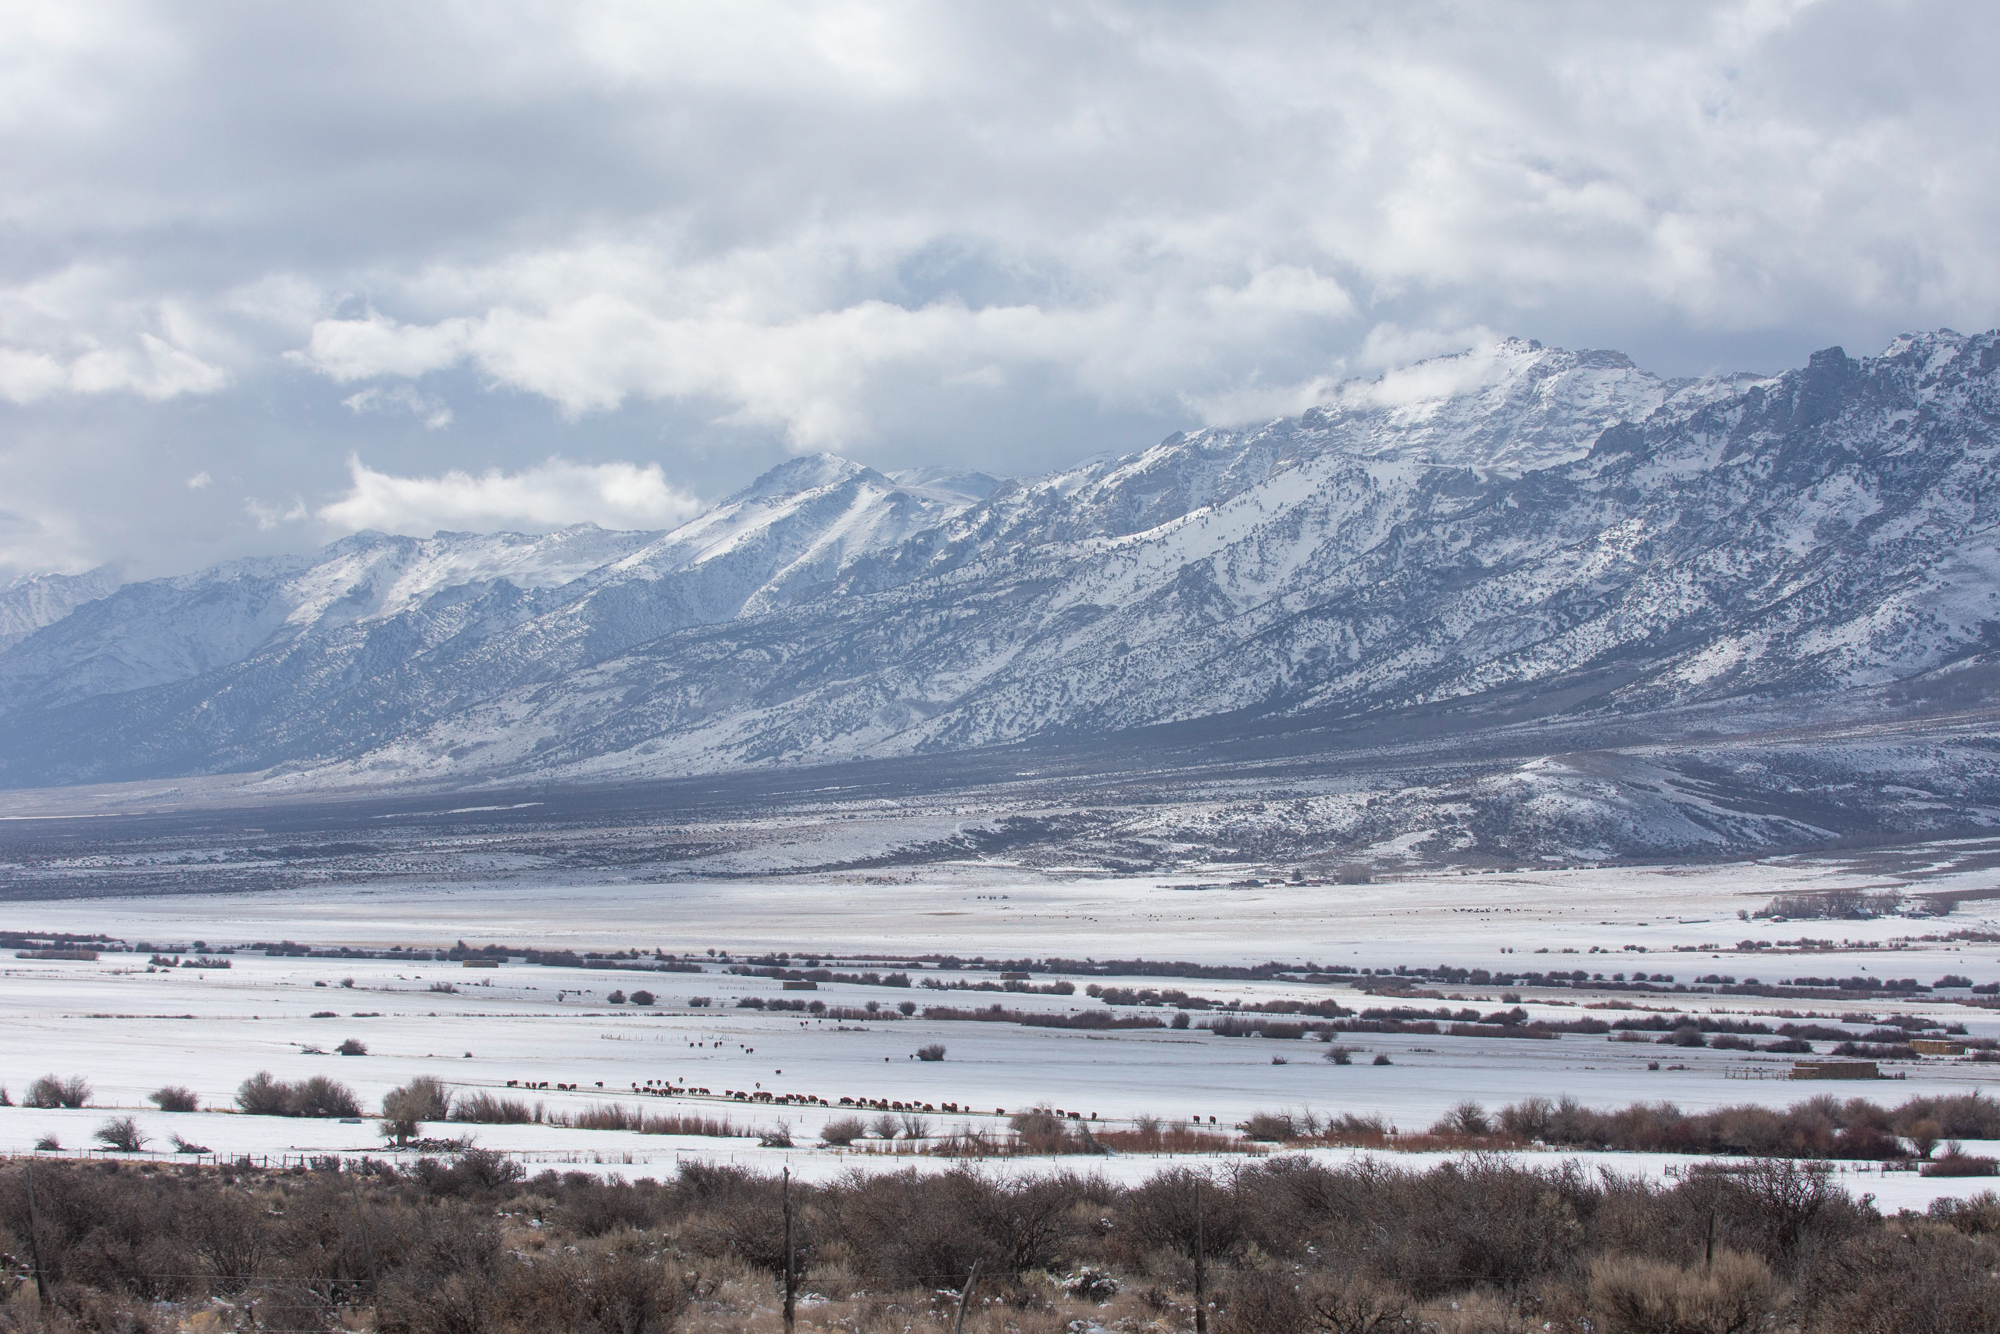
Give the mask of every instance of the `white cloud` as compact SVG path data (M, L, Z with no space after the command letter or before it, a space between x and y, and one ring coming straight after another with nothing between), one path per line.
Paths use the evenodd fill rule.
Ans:
M126 290L129 279L105 267L74 264L26 283L0 289L0 397L27 405L59 394L131 393L152 401L215 393L230 384L231 374L217 362L227 345L187 300L169 295L136 296Z
M1256 269L1191 285L1182 293L1150 293L1134 274L1088 301L1058 304L998 303L975 307L952 295L912 306L871 298L826 308L800 307L798 291L826 286L831 272L868 264L861 246L831 242L810 254L735 254L710 263L682 263L665 251L632 246L517 256L503 266L427 274L427 285L446 288L481 311L425 324L401 324L377 313L317 321L296 361L340 381L409 376L470 364L494 382L542 396L573 415L616 408L632 397L708 405L720 420L779 431L798 449L845 448L871 436L870 408L887 386L910 377L932 385L992 389L1005 383L1009 366L1055 371L1093 398L1120 405L1172 399L1190 376L1203 376L1215 339L1265 344L1314 322L1346 319L1355 307L1341 284L1297 268ZM372 388L349 400L377 406L389 391Z
M92 560L88 541L75 523L64 516L35 516L0 507L0 570L16 574L46 572L76 573L90 567Z
M213 483L213 477L208 471L203 470L187 478L185 484L189 490L201 490L210 487Z
M477 476L456 469L431 477L398 476L373 470L356 458L349 460L351 487L347 494L313 513L320 522L342 531L375 530L425 536L440 530L544 530L587 521L613 529L669 529L694 516L703 507L695 497L667 482L658 463L642 466L626 463L587 464L556 458L512 474L493 469Z
M379 386L363 390L342 400L343 405L356 414L372 411L402 412L417 416L429 430L438 430L451 424L455 418L452 409L442 398L423 393L407 383L383 387Z
M1919 323L2000 310L2000 269L1961 224L2000 213L1985 142L1965 133L1962 98L1899 82L1890 94L1826 86L1872 69L1867 41L1912 58L1936 52L1916 22L1845 34L1823 6L1718 3L1659 13L1442 7L1363 16L1357 12L1092 10L1058 26L972 5L951 20L855 4L834 19L699 5L672 18L617 5L548 40L547 77L572 60L615 83L647 115L734 127L727 154L679 137L675 202L582 221L568 237L372 273L367 313L321 317L292 359L345 383L471 367L490 384L543 397L573 418L639 401L679 403L806 448L851 447L871 440L913 390L1054 385L1107 408L1231 413L1307 400L1341 361L1386 365L1383 329L1484 326L1538 335L1543 312L1615 326L1639 319L1743 330L1834 306L1883 312L1940 300Z
M503 476L548 456L620 457L635 430L673 450L666 468L695 489L722 489L782 446L1030 471L1197 423L1296 410L1340 377L1508 334L1626 350L1662 373L1793 365L1815 346L1878 347L1901 328L1992 326L2000 304L2000 106L2000 10L1939 0L1692 0L1676 5L1144 5L1128 0L976 0L923 8L861 0L487 5L207 7L111 0L84 19L57 5L12 5L0 54L0 410L66 465L10 472L8 505L72 522L107 550L210 529L213 515L174 517L151 497L201 467L265 496L319 495L353 449L373 458L385 411L457 429L401 440L400 470L437 479L459 462L472 419ZM100 479L146 476L114 505Z
M308 517L309 511L303 500L296 497L289 506L268 503L252 498L246 498L243 503L244 512L251 518L260 532L267 533L274 532L283 525L296 523Z

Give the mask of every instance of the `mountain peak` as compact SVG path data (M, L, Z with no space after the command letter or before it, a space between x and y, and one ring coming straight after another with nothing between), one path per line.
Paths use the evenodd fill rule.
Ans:
M78 607L106 596L116 590L121 581L111 567L103 566L75 575L53 572L20 575L0 588L0 649L18 641L40 628L63 618Z
M789 459L767 470L746 487L723 502L728 505L746 500L780 498L835 485L860 476L873 470L847 459L828 453L814 453Z
M913 753L1253 713L1359 715L1509 692L1601 690L1591 709L1641 710L1875 688L1986 652L2000 637L1988 422L2000 390L1996 336L1910 335L1877 359L1830 351L1774 380L1663 381L1619 354L1505 340L1342 386L1313 412L1242 429L1204 428L1141 452L975 495L993 479L924 468L889 475L828 454L788 459L739 495L671 532L357 538L320 554L126 586L0 651L0 782L77 781L300 764L325 783L511 774L584 779ZM1567 466L1621 422L1636 444Z

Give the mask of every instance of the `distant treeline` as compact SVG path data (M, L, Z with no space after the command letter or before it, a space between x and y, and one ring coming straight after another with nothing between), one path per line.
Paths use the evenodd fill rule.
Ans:
M1573 1100L1532 1097L1502 1109L1493 1124L1504 1133L1566 1147L1673 1153L1757 1155L1770 1157L1881 1160L1930 1156L1941 1142L2000 1139L2000 1102L1978 1093L1917 1096L1891 1108L1863 1099L1821 1095L1780 1110L1750 1104L1697 1113L1683 1112L1671 1103L1633 1104L1619 1111L1595 1111ZM1991 1173L1992 1159L1980 1159Z

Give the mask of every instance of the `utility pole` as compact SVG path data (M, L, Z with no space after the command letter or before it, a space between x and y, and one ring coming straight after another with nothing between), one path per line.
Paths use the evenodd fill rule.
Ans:
M29 1221L29 1243L38 1299L45 1308L48 1301L47 1283L39 1249L39 1223L35 1197L33 1163L32 1158L27 1165L27 1197Z
M1196 1334L1207 1334L1204 1252L1204 1227L1202 1179L1197 1177L1194 1184L1195 1215L1194 1268Z
M793 1334L795 1317L795 1274L793 1228L793 1214L790 1188L789 1167L785 1167L783 1175L784 1281L783 1321L786 1334Z

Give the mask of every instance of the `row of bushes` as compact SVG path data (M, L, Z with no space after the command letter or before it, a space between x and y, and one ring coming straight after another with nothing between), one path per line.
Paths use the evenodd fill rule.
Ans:
M23 1095L22 1106L33 1109L77 1109L87 1106L92 1095L91 1085L80 1075L61 1077L50 1074L37 1078ZM149 1099L165 1112L191 1112L197 1110L196 1094L183 1086L166 1086L149 1095ZM4 1086L0 1086L0 1106L13 1106L13 1101Z
M361 1105L348 1085L317 1074L294 1082L279 1080L266 1071L259 1071L239 1085L235 1098L238 1107L247 1114L298 1117L357 1117L362 1115Z
M1237 1128L1251 1141L1300 1145L1356 1145L1402 1149L1478 1149L1523 1147L1536 1142L1579 1149L1819 1159L1929 1159L1938 1146L1962 1140L2000 1138L2000 1101L1978 1093L1914 1097L1894 1107L1822 1094L1781 1110L1749 1104L1690 1114L1669 1103L1636 1103L1617 1110L1589 1109L1573 1098L1530 1097L1492 1112L1471 1099L1457 1103L1420 1134L1400 1133L1379 1116L1349 1113L1322 1118L1309 1111L1254 1113ZM1954 1151L1948 1157L1954 1165L1933 1175L1984 1175L1983 1159Z
M546 1171L532 1178L497 1154L475 1151L362 1173L40 1164L32 1184L19 1164L0 1165L0 1248L38 1258L51 1301L37 1311L21 1270L0 1329L80 1331L235 1327L311 1332L370 1327L387 1334L771 1329L788 1255L812 1301L799 1306L801 1330L895 1329L926 1334L951 1330L971 1272L979 1272L964 1328L976 1332L1192 1327L1197 1236L1207 1271L1208 1327L1220 1334L1368 1331L1739 1334L1749 1330L1924 1334L2000 1327L2000 1197L1989 1195L1887 1220L1808 1167L1765 1161L1664 1186L1566 1168L1534 1171L1473 1158L1421 1172L1276 1157L1210 1176L1177 1169L1125 1187L1090 1175L886 1172L812 1184L689 1163L667 1181L618 1182Z
M74 1075L66 1077L50 1074L39 1077L31 1083L22 1098L22 1106L35 1109L78 1108L86 1106L92 1093L89 1083L81 1076ZM4 1087L0 1087L0 1106L13 1106L11 1097Z
M923 1007L923 1018L927 1020L1017 1023L1026 1026L1066 1029L1099 1030L1153 1028L1166 1028L1166 1022L1150 1015L1115 1015L1106 1010L1089 1010L1072 1013L1018 1010L996 1003L982 1010L940 1006Z
M916 1002L900 1001L893 1009L885 1007L878 1001L870 1000L860 1007L838 1006L829 1007L824 1001L744 996L738 998L736 1007L757 1010L808 1012L820 1016L856 1021L889 1020L911 1016L917 1009Z
M2000 1102L1978 1093L1913 1097L1892 1108L1862 1099L1820 1095L1781 1111L1749 1104L1706 1112L1685 1112L1670 1103L1634 1104L1615 1112L1587 1109L1575 1100L1532 1097L1503 1108L1490 1122L1495 1128L1521 1138L1570 1147L1684 1153L1747 1154L1801 1158L1893 1159L1908 1156L1928 1157L1937 1145L1948 1140L2000 1138Z

